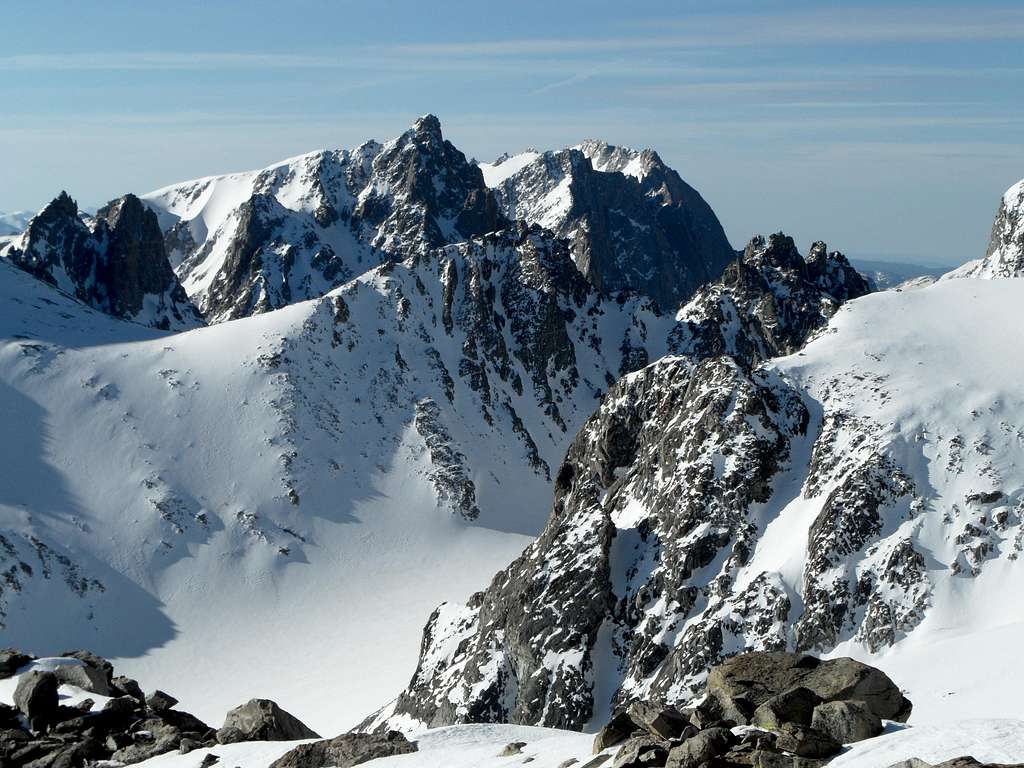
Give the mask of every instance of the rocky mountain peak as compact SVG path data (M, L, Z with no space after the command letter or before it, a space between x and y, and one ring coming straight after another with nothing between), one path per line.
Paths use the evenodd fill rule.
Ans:
M156 216L151 210L146 207L136 195L129 193L108 203L97 211L95 218L104 220L112 227L117 228L123 218L128 222L142 226L156 225L156 232L160 231Z
M432 114L426 114L416 119L412 126L411 130L420 140L427 141L431 141L439 143L443 141L441 125L439 118Z
M813 245L807 261L799 253L792 238L781 232L766 237L759 235L751 239L740 257L729 264L720 280L698 290L694 298L681 308L677 316L683 325L675 331L674 349L680 353L704 357L719 354L729 354L743 365L753 366L773 357L795 352L825 325L841 304L870 292L870 285L839 252L828 253L824 243L818 242Z
M71 216L78 217L78 205L71 197L66 190L62 190L51 202L41 210L38 217L51 218Z
M801 271L805 265L804 259L800 255L792 238L780 232L769 235L767 239L761 235L754 236L748 243L743 252L743 262L759 268L764 267Z
M92 221L92 228L80 219L77 203L64 190L32 220L23 236L6 254L19 267L95 308L117 317L168 330L190 328L202 324L202 317L191 303L173 271L166 254L163 235L156 216L134 195L126 195L104 206Z
M558 236L569 238L576 266L598 288L610 293L630 288L654 299L662 309L671 310L694 294L697 288L716 279L735 256L715 215L707 203L672 170L662 166L655 155L588 139L577 147L535 156L527 154L508 175L496 171L496 191L501 210L508 219L524 219L552 230Z

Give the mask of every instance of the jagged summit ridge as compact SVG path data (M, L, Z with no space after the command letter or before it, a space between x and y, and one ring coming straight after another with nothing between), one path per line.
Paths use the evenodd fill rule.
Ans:
M207 178L174 185L144 196L148 204L159 212L171 255L187 291L211 320L218 321L269 311L298 301L318 297L384 261L399 260L417 251L456 242L506 226L478 168L443 136L438 118L427 114L397 138L384 144L370 140L355 149L315 152L254 172Z
M864 295L868 286L841 255L815 243L806 262L789 237L780 234L755 238L719 281L703 289L679 312L668 342L673 353L617 381L576 437L555 477L555 498L549 522L539 539L465 606L441 606L427 622L419 668L391 714L369 719L367 726L415 721L433 726L457 722L511 722L580 728L608 706L619 688L663 692L669 680L692 681L717 654L702 628L683 638L681 622L704 606L714 587L705 583L707 567L734 548L725 571L735 570L756 544L757 529L743 510L769 501L772 479L786 466L795 445L804 446L812 416L798 393L760 363L799 348L820 329L847 299ZM666 669L672 644L662 638L672 637L701 656L682 658L683 669ZM772 598L773 581L765 578L744 599ZM622 664L615 670L593 658L614 653ZM611 675L620 682L599 690L596 681Z
M518 219L542 226L571 241L576 266L598 289L610 293L630 288L654 299L665 311L672 311L700 286L717 278L734 253L709 205L651 150L636 151L591 140L568 150L541 154L531 151L487 164L474 163L445 138L436 115L424 115L398 137L386 143L367 142L355 149L314 152L255 172L218 176L173 185L144 196L160 217L170 256L186 289L212 322L266 311L323 294L377 264L506 227ZM269 195L280 205L253 230L251 211L257 195Z
M19 267L91 306L114 316L165 330L185 330L202 324L202 318L189 300L170 266L156 217L135 195L129 194L115 200L99 210L89 226L81 219L77 203L63 191L30 221L24 234L4 250L4 256Z
M870 286L840 252L828 252L826 245L820 241L813 243L805 261L791 238L781 232L766 237L754 236L736 260L729 264L720 280L699 289L696 294L676 315L682 326L675 330L674 352L704 358L726 353L745 366L755 365L774 357L795 352L823 327L843 303L870 293Z
M639 152L590 139L579 146L554 152L524 153L484 169L497 194L502 211L510 219L524 219L547 228L570 241L576 266L598 287L609 292L632 288L652 297L668 312L690 297L699 286L715 280L735 255L715 214L701 196L650 150Z
M0 288L6 299L1 395L15 418L3 463L17 476L45 478L3 486L0 569L14 574L0 593L0 620L10 641L34 646L43 631L69 647L86 634L100 651L123 647L121 628L133 616L144 616L159 649L138 641L125 652L151 670L182 663L200 648L228 648L241 666L259 663L260 647L243 640L274 621L281 641L333 662L327 687L317 669L281 672L267 693L310 697L330 728L350 724L395 695L415 662L415 636L439 597L459 598L509 562L543 527L560 464L575 434L618 379L677 349L711 345L711 325L694 306L683 322L634 291L609 296L595 289L573 263L568 243L537 226L518 224L379 265L317 299L169 338L86 310L5 262ZM39 441L39 413L55 435L45 466L17 447ZM341 600L361 621L323 624L320 606ZM361 686L369 696L338 708L325 701L342 683ZM223 695L238 699L244 678L205 667ZM749 307L783 303L790 284L781 279L756 285L779 296L752 298ZM277 198L264 194L252 202L254 224L279 212ZM190 703L199 714L232 702L206 692ZM707 311L739 305L725 289ZM209 612L232 617L230 630L208 624ZM59 511L27 518L23 510L51 505ZM382 603L404 605L400 618L378 608ZM198 592L173 588L185 574ZM409 570L437 577L408 583ZM58 628L46 621L57 609L64 619ZM64 487L77 491L73 506L65 501ZM94 450L98 432L107 449ZM181 632L162 634L172 622Z

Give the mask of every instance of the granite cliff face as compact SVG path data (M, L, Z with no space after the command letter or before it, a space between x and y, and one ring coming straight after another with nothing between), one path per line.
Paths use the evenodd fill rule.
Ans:
M99 211L89 227L80 219L77 203L63 192L30 221L24 234L4 250L4 255L19 267L97 309L111 315L165 330L182 330L202 325L202 319L188 298L170 266L156 216L131 193L113 201Z
M689 299L700 286L716 280L735 255L714 212L695 189L689 186L651 150L637 151L592 140L573 148L509 159L486 168L493 179L501 210L509 219L523 219L545 227L570 241L575 264L595 286L609 292L631 288L651 297L667 312ZM502 166L516 171L504 177Z

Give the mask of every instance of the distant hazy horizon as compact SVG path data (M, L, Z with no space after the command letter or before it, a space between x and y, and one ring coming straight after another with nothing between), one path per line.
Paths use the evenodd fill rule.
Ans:
M84 206L97 206L125 192L143 193L185 179L260 167L319 148L347 147L397 136L421 113L438 114L447 138L468 155L483 160L530 147L555 150L593 136L615 144L653 148L709 201L737 249L753 234L785 230L804 248L816 238L856 258L952 266L983 255L1000 194L1024 175L1024 63L1020 60L1024 13L1015 2L900 4L865 2L822 8L820 3L718 2L712 11L692 2L638 2L623 16L620 4L576 1L556 4L531 2L503 6L455 2L425 9L408 1L379 4L304 2L149 5L125 3L16 6L5 10L5 50L0 54L1 158L0 210L38 209L64 188Z

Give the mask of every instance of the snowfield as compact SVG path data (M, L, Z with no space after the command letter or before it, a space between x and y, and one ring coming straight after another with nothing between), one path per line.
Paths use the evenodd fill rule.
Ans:
M319 300L171 336L96 313L0 260L0 399L11 439L0 443L0 564L7 578L0 588L4 643L45 655L83 647L104 655L147 688L172 684L183 708L212 723L251 697L272 698L320 733L339 733L396 696L413 673L424 620L440 600L463 601L522 550L543 525L550 503L550 473L620 361L637 324L671 323L630 302L603 302L580 278L552 287L547 270L573 268L564 253L550 253L547 239L529 236L514 248L500 237L484 245L458 246L370 272ZM556 351L544 346L552 325L570 318ZM485 345L486 363L474 374L475 344ZM537 302L579 300L572 310ZM494 302L492 310L480 311L476 292ZM486 325L498 313L512 320Z
M1015 660L1024 644L1024 564L1022 560L1024 488L1024 357L1006 346L1024 333L1024 280L947 280L916 291L875 293L845 305L831 321L828 331L798 354L777 361L774 366L828 409L841 410L853 421L869 424L870 446L897 456L925 501L918 513L887 527L858 568L867 567L873 551L884 553L891 542L907 538L925 558L929 594L921 623L900 633L895 646L873 654L856 638L847 638L829 655L857 657L886 671L914 702L913 724L944 722L956 717L1024 717L1024 703L1018 694L1024 684L1024 670ZM752 573L769 566L781 572L796 593L804 555L801 547L788 547L786 541L806 541L809 522L805 499L798 499L770 524L748 569ZM893 594L894 605L907 597Z
M296 390L272 366L285 338L296 338L317 307L310 303L185 334L170 335L107 318L0 261L0 399L6 439L0 443L0 536L5 547L3 569L13 568L21 585L0 587L3 643L43 654L88 647L106 655L147 689L172 687L183 709L218 724L227 710L255 696L272 698L319 732L339 732L394 696L412 673L424 619L440 599L463 600L526 545L546 506L546 480L518 477L517 496L475 525L439 505L427 472L432 469L422 439L402 417L381 425L368 413L346 416L338 437L314 423L290 423L315 414L288 405ZM333 397L328 388L305 393L314 403ZM18 572L18 561L32 565L32 575ZM293 482L302 501L289 501Z

